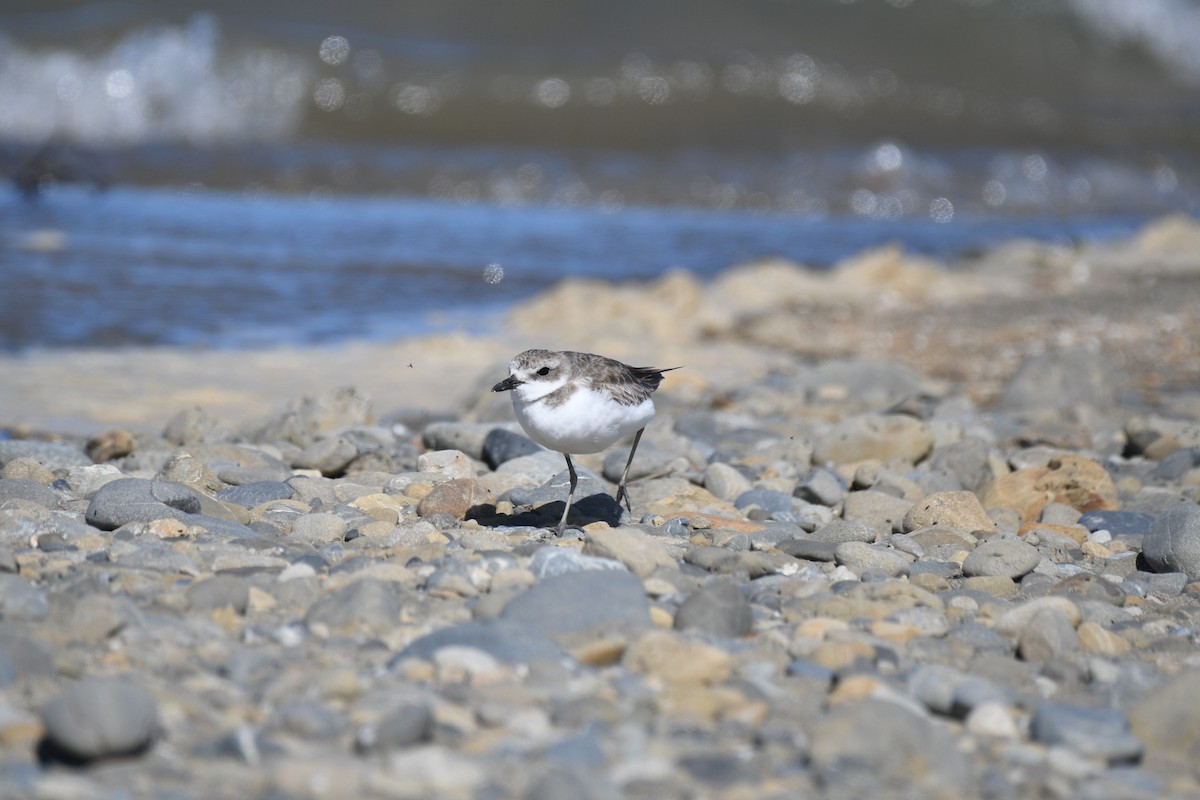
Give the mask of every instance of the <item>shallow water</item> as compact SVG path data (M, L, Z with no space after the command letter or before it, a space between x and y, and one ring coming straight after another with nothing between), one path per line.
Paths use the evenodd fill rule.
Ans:
M614 212L592 207L508 206L368 196L317 199L204 191L191 193L124 187L101 192L59 187L30 203L12 193L0 198L0 235L7 289L0 298L0 347L11 350L41 347L170 344L238 347L388 338L452 327L480 331L498 323L498 311L566 276L591 276L616 280L652 278L666 268L681 267L706 277L735 263L776 255L821 267L870 246L901 240L914 251L944 256L980 248L1016 235L1067 242L1072 237L1102 238L1132 231L1138 221L1132 217L1043 220L1024 217L959 218L944 224L926 220L874 220L850 216L806 218L783 214L661 207L626 207Z
M463 0L425 3L211 2L202 13L188 2L77 3L13 0L0 9L0 172L12 180L0 193L0 349L168 343L225 346L380 338L450 326L485 327L510 303L568 275L645 279L677 266L706 275L746 259L779 254L820 267L880 241L897 240L918 251L947 256L1016 234L1060 241L1121 234L1157 214L1200 211L1199 1L1031 0L1008 2L883 0L725 3L712 0L593 3L535 0L518 6ZM491 263L504 268L503 280L482 279Z

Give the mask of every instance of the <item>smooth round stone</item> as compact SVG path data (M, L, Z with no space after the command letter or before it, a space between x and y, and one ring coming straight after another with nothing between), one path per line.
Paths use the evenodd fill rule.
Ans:
M1034 570L1040 562L1041 555L1037 548L1023 541L1012 539L995 539L981 544L969 553L962 566L963 574L969 576L996 576L1016 579Z
M1185 572L1191 580L1200 579L1200 506L1192 504L1178 506L1153 522L1143 538L1142 555L1155 572Z
M752 489L752 485L749 479L738 469L728 464L721 462L713 462L706 467L703 474L703 484L706 489L720 499L727 501L733 501Z
M1044 609L1035 614L1021 633L1018 642L1018 651L1022 659L1028 662L1042 663L1062 657L1078 648L1078 638L1070 619L1053 609Z
M381 636L393 631L399 622L401 611L400 601L388 583L374 579L363 578L340 588L325 596L312 605L305 616L305 621L310 628L320 624L335 633Z
M503 428L492 428L486 435L482 443L481 458L493 471L501 464L522 456L531 455L544 449L526 436Z
M926 462L931 470L941 472L956 478L962 487L975 492L985 489L993 478L990 460L990 444L979 437L970 436L948 444L935 447Z
M236 504L248 508L254 508L264 503L279 500L291 499L294 495L294 491L290 485L281 481L259 481L250 483L227 487L216 495L219 500Z
M292 521L292 536L299 540L319 545L325 543L344 540L346 534L349 528L348 523L338 515L331 513L316 513L299 516Z
M812 535L813 540L838 544L845 542L853 542L874 543L877 537L876 529L860 521L839 519L835 519L814 531Z
M839 476L832 471L824 468L815 468L806 475L799 483L794 493L799 498L807 502L827 507L832 507L843 501L846 491L846 486Z
M807 538L800 538L781 542L776 548L782 552L793 557L810 561L833 562L836 557L836 550L839 543L818 540Z
M88 677L71 686L47 703L42 712L48 743L69 758L84 761L132 754L140 751L149 745L158 727L157 705L151 694L139 685L124 679Z
M571 548L551 546L538 548L530 558L528 568L538 579L591 570L626 570L625 565L612 558L589 555L585 555Z
M847 520L856 520L876 529L893 530L903 519L905 515L912 506L911 502L880 491L866 490L847 493L843 503L843 518Z
M988 516L976 495L969 491L951 491L931 494L920 500L909 509L903 520L903 530L907 532L938 526L946 526L966 531L982 530L995 531L997 526Z
M541 579L532 587L509 602L501 612L501 619L522 624L549 636L586 630L602 624L618 624L640 628L650 625L649 605L641 579L625 570L586 570Z
M49 509L58 509L58 497L54 491L45 485L34 480L15 478L0 479L0 505L11 499L16 499L28 501Z
M877 781L878 796L885 796L885 788L912 787L919 796L944 794L954 797L968 785L970 771L967 760L955 746L953 738L945 726L898 703L877 699L866 699L836 707L811 727L811 765L824 786L836 796L843 796L837 786L859 787L872 778ZM855 792L845 796L866 797L876 794Z
M891 576L899 575L907 571L908 561L894 551L861 542L852 541L838 544L835 551L836 562L857 573L878 572Z
M816 441L813 460L819 463L843 464L871 460L888 461L899 459L915 464L929 453L934 443L932 431L927 423L910 416L894 414L886 415L868 414L848 418L838 423Z
M738 496L735 502L735 507L741 510L756 506L764 510L767 514L790 513L792 508L792 498L790 494L780 491L765 489L751 489Z
M673 627L677 630L699 630L721 637L736 637L744 635L752 630L753 622L750 604L735 584L722 580L707 583L687 597L675 613Z
M1088 512L1080 516L1077 523L1090 531L1107 530L1113 535L1129 535L1140 536L1147 532L1155 519L1152 515L1136 512L1099 510Z
M422 742L432 740L436 720L430 707L424 704L407 703L387 714L376 723L364 726L357 732L355 744L358 752L379 752L407 747Z
M0 440L0 467L17 458L26 458L35 461L51 471L81 466L89 466L94 463L80 447L72 445L28 440Z
M427 448L436 451L460 451L478 460L486 460L484 456L485 444L490 434L497 429L494 423L468 423L448 421L432 422L423 429L422 437ZM493 470L496 467L489 464Z
M1031 722L1030 732L1033 739L1049 745L1065 746L1086 757L1102 759L1110 763L1136 762L1143 752L1142 742L1132 733L1124 713L1114 708L1092 708L1042 701L1038 705Z
M50 602L45 592L20 575L0 572L0 620L36 622L45 619L50 612Z
M178 518L185 514L198 514L201 510L201 501L195 490L174 482L127 477L111 481L100 487L90 502L85 514L87 523L103 530L113 530L131 522L146 522L167 518Z
M637 528L629 527L605 528L589 532L584 547L587 554L619 561L637 575L645 577L659 567L674 568L677 564L660 537L652 536Z
M390 666L394 668L406 659L432 660L438 651L447 647L464 647L480 650L505 663L527 663L545 659L558 660L564 658L563 650L545 634L521 622L501 619L490 619L464 623L437 630L414 641L392 659Z
M343 474L347 466L360 455L359 448L347 438L342 436L333 436L313 442L293 458L293 465L300 469L314 469L326 476L337 476Z
M242 578L231 575L217 575L192 584L185 591L185 596L191 609L197 611L210 611L223 608L230 608L240 614L244 614L249 604L249 584Z

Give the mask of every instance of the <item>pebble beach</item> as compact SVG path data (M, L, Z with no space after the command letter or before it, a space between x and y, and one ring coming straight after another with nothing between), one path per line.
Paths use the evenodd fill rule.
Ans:
M1067 246L1014 240L943 263L890 246L863 252L823 272L778 259L733 266L708 282L678 271L644 284L567 280L511 310L500 331L306 349L50 351L0 357L0 795L13 798L712 798L1200 798L1200 225L1180 215L1157 220L1125 240ZM505 397L489 394L513 354L532 346L593 351L639 365L671 366L633 464L630 515L611 498L630 443L574 460L581 473L569 532L553 535L567 487L563 458L524 437Z

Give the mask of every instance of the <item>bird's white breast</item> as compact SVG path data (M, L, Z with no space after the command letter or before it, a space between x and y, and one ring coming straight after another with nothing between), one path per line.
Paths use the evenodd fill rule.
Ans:
M654 417L655 411L652 400L648 399L635 406L622 405L614 400L608 393L587 387L580 387L561 405L551 405L543 400L528 402L517 392L513 397L515 414L519 422L531 439L548 448L564 453L579 454L598 452L642 428Z

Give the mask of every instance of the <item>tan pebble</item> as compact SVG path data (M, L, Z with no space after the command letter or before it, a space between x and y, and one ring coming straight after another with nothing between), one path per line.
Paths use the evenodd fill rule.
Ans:
M715 687L692 684L676 684L667 686L657 697L657 702L661 710L670 717L701 723L711 723L732 710L742 708L747 702L745 696L735 690L725 687Z
M274 596L269 593L255 586L250 586L248 596L248 610L252 613L263 613L268 612L274 608L278 603Z
M761 726L766 720L770 707L765 700L747 700L742 706L732 705L728 708L721 711L720 720L724 722L731 722L746 726L750 729L755 729Z
M37 461L31 458L21 457L9 461L0 468L0 478L33 480L46 486L55 480L55 474Z
M949 581L945 578L941 576L928 573L923 573L917 575L909 580L912 584L928 591L935 592L947 591L952 587Z
M1087 540L1088 531L1085 527L1074 525L1066 525L1031 521L1023 524L1018 531L1018 535L1023 537L1044 532L1052 533L1072 540L1081 544Z
M970 590L981 591L999 599L1008 599L1016 596L1020 588L1016 582L1005 576L974 576L962 579L961 588Z
M492 593L502 592L518 588L527 588L533 586L536 581L536 576L528 569L515 567L502 570L493 575L489 588Z
M908 625L882 620L877 620L871 624L870 631L873 635L896 643L903 644L913 637L922 635L921 629Z
M1086 557L1098 560L1103 560L1111 557L1112 551L1104 545L1097 542L1089 541L1085 541L1081 547L1082 554Z
M623 658L629 643L623 638L613 637L593 641L571 650L571 656L579 663L595 667L610 666L617 663Z
M867 675L854 675L838 682L834 688L827 697L827 704L832 707L848 702L857 701L889 692L888 687L877 679Z
M180 521L175 519L162 519L152 521L146 524L146 533L165 539L179 538L190 535L190 531L187 525Z
M1128 546L1125 542L1118 540L1113 540L1106 545L1107 549L1113 554L1119 553L1128 552Z
M658 678L668 684L696 683L706 685L722 683L732 671L731 658L727 652L719 648L687 639L671 631L665 630L653 630L644 634L626 651L625 664L633 671Z
M796 628L795 636L808 638L825 639L832 631L841 631L849 629L849 624L844 620L822 617L817 617L802 621Z
M1006 739L1016 739L1020 737L1020 732L1015 720L1013 710L1009 707L1003 704L995 702L984 702L972 709L965 721L967 730L973 735Z
M864 642L849 642L835 641L823 643L810 654L810 660L819 665L831 670L838 670L848 667L859 659L872 660L875 654L874 646Z
M674 618L672 614L665 609L653 605L650 610L650 617L652 622L655 627L664 628L672 628L674 623Z
M244 627L245 621L241 614L229 607L215 609L210 612L210 618L227 633L231 635L240 635Z
M323 698L347 701L357 700L362 694L363 686L361 681L355 670L348 668L337 668L321 677L319 691Z
M422 482L417 482L409 485L404 491L404 496L418 502L426 497L434 489L433 485Z
M1077 634L1080 647L1086 651L1116 657L1128 654L1132 649L1131 643L1120 635L1108 630L1095 621L1088 621L1081 624L1077 630Z
M651 598L674 594L678 592L678 588L669 581L660 577L649 577L644 582L644 591Z

